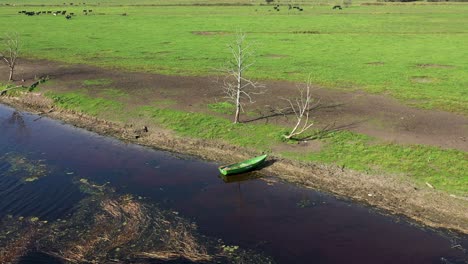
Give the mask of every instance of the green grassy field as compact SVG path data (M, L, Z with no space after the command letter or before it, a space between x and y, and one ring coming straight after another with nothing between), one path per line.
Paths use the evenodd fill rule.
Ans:
M128 6L133 5L161 5L165 6L172 5L267 5L266 0L169 0L138 0L134 1L128 0L108 0L104 1L100 0L75 1L51 0L43 1L45 0L0 0L0 5L46 5L69 6L89 6L98 5L113 6L117 5L121 6L124 5ZM290 3L293 4L311 6L309 5L342 4L342 0L319 0L315 1L305 0L284 0L282 1L275 1L282 5ZM358 0L353 3L374 2L374 1ZM276 4L275 2L270 5ZM419 5L422 2L418 2Z
M17 31L23 36L23 56L56 60L72 63L83 63L135 71L143 71L175 75L209 75L224 64L229 55L226 45L234 39L233 31L241 30L247 33L249 42L254 43L256 64L250 73L250 77L262 79L304 81L310 73L314 83L330 88L349 90L363 90L369 92L386 94L418 107L468 113L468 27L468 5L459 4L439 5L417 5L353 6L340 11L334 11L328 6L305 6L303 12L289 11L284 6L279 13L267 6L125 6L131 2L121 0L122 6L93 6L93 15L82 16L82 7L0 6L0 23L4 32ZM16 13L21 10L65 10L79 14L68 22L63 16L42 15L30 17ZM162 1L143 1L131 3L160 3Z

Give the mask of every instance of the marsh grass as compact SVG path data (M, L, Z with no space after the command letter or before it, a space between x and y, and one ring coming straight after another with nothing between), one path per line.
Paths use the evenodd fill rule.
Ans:
M59 107L66 109L70 109L78 111L94 116L98 115L99 113L110 112L116 113L123 110L123 104L114 100L112 100L101 98L97 98L91 97L81 92L65 93L47 92L46 95L53 100L55 104Z
M235 112L235 105L229 102L219 102L210 104L207 105L210 110L217 113L226 114L234 114Z
M34 239L37 233L37 231L43 223L35 221L33 221L29 218L19 218L21 219L14 218L10 215L0 220L0 263L17 263L20 257L27 253L34 244Z
M130 96L129 94L119 89L109 88L107 88L105 89L98 94L112 99L127 98Z
M85 86L101 86L108 85L112 84L113 81L110 79L89 79L91 80L86 80L82 81L82 84Z
M305 161L316 161L330 163L334 163L339 166L366 172L370 174L392 173L402 175L406 178L416 182L422 185L427 182L433 185L438 189L458 194L465 195L468 193L467 182L468 184L468 174L465 169L468 165L468 154L462 151L434 147L421 145L401 145L390 143L380 142L376 143L374 138L367 136L346 131L335 132L327 138L322 141L325 143L320 152L312 152L305 155L291 152L285 152L283 156Z
M221 246L221 241L202 236L198 233L196 225L176 215L173 211L161 209L148 203L139 200L130 195L119 195L113 189L104 185L100 186L86 179L81 179L74 182L88 195L76 205L72 214L63 219L49 222L39 221L32 218L16 218L10 217L2 220L0 228L0 261L13 261L33 250L45 253L68 263L137 263L146 263L150 261L186 260L194 262L213 263L239 263L232 260L242 258L247 260L255 258L255 262L249 261L244 263L271 263L270 259L257 253L240 249L231 256L225 256Z

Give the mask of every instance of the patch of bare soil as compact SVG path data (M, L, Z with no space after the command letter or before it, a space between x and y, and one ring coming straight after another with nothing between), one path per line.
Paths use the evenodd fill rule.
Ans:
M447 228L468 234L468 202L466 198L453 196L430 188L422 188L400 180L395 175L370 175L330 165L297 162L279 157L272 156L268 167L261 169L264 173L276 175L282 179L305 186L333 193L340 196L349 197L354 200L384 209L388 212L403 215L429 226ZM21 98L15 98L1 97L1 102L31 111L39 112L52 118L59 119L79 127L105 135L115 137L129 142L171 151L199 156L204 159L213 160L226 163L247 158L256 155L252 150L238 147L212 140L202 140L179 137L167 131L160 130L156 127L149 127L147 132L121 123L110 122L70 111L56 111L50 112L46 109L25 107Z
M278 54L267 54L263 56L265 57L275 59L285 58L289 57L288 55Z
M383 62L370 62L366 63L368 65L381 66L386 64Z
M411 79L412 82L421 83L430 83L434 82L434 79L430 77L426 76L415 76L411 77Z
M192 34L197 35L203 35L207 36L212 35L221 35L230 34L229 32L219 31L192 31Z
M426 68L447 68L447 69L451 68L455 68L455 66L451 65L434 64L416 64L417 67Z

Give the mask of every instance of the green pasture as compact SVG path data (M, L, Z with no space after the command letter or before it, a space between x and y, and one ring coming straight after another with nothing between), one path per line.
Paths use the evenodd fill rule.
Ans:
M464 114L468 114L468 21L468 5L460 4L436 5L356 5L335 12L328 6L304 6L304 12L290 11L284 6L279 13L269 6L130 6L136 2L121 1L122 6L94 5L92 14L86 16L82 14L83 6L0 6L0 24L3 32L17 31L21 34L23 43L23 56L61 61L69 63L83 63L132 71L142 71L174 75L214 75L230 56L227 44L233 41L235 32L241 30L247 33L248 40L254 47L256 64L247 75L257 79L303 81L311 74L313 82L323 87L346 90L360 90L392 96L408 104L424 108L447 110ZM64 10L78 14L68 21L62 16L42 15L30 17L16 13L21 10L41 11L54 10ZM144 4L165 2L148 0L137 2ZM88 1L90 5L98 1ZM0 0L4 4L9 1Z
M324 145L320 151L298 152L292 151L274 154L298 160L328 163L372 174L400 175L404 180L416 182L422 186L427 182L441 190L465 196L468 192L468 175L466 171L468 164L468 154L462 151L419 145L401 145L385 142L381 142L375 138L346 131L338 131L320 135L317 139ZM287 132L286 128L270 124L233 124L231 120L208 114L181 111L174 109L147 105L130 111L123 109L129 109L127 105L115 99L106 99L102 97L89 96L86 92L61 93L49 92L48 96L54 99L57 105L64 108L76 110L93 115L111 117L115 120L119 120L130 114L148 120L157 125L171 130L180 136L212 140L221 140L239 146L252 148L262 151L271 152L272 148L280 144L294 144L294 142L285 142L281 136ZM214 108L224 110L225 104Z
M126 5L124 6L151 5L167 6L174 5L216 5L220 6L233 5L267 5L266 0L135 0L137 1L129 0L107 0L104 2L101 0L82 0L78 1L68 0L24 0L0 0L0 5L14 5L18 6L33 5L45 5L68 6L115 6L119 6ZM313 5L336 4L341 4L343 0L318 0L314 1L306 0L286 0L280 1L276 0L275 2L270 4L270 5L282 4L288 4L288 3L300 5ZM374 1L358 0L353 3L370 2L376 2Z

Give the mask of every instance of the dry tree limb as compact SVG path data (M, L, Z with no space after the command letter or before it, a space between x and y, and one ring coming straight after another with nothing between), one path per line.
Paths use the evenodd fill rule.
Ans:
M9 87L1 91L0 92L0 96L1 96L5 95L8 91L19 88L25 88L24 86L20 85L19 86Z
M291 132L283 136L287 139L291 139L305 132L315 124L310 120L310 112L312 108L316 107L319 103L319 101L313 105L313 100L311 92L311 80L310 75L304 88L298 88L299 92L299 96L295 98L291 99L287 98L281 98L289 103L289 107L281 110L283 113L285 109L292 111L296 118L296 123Z

